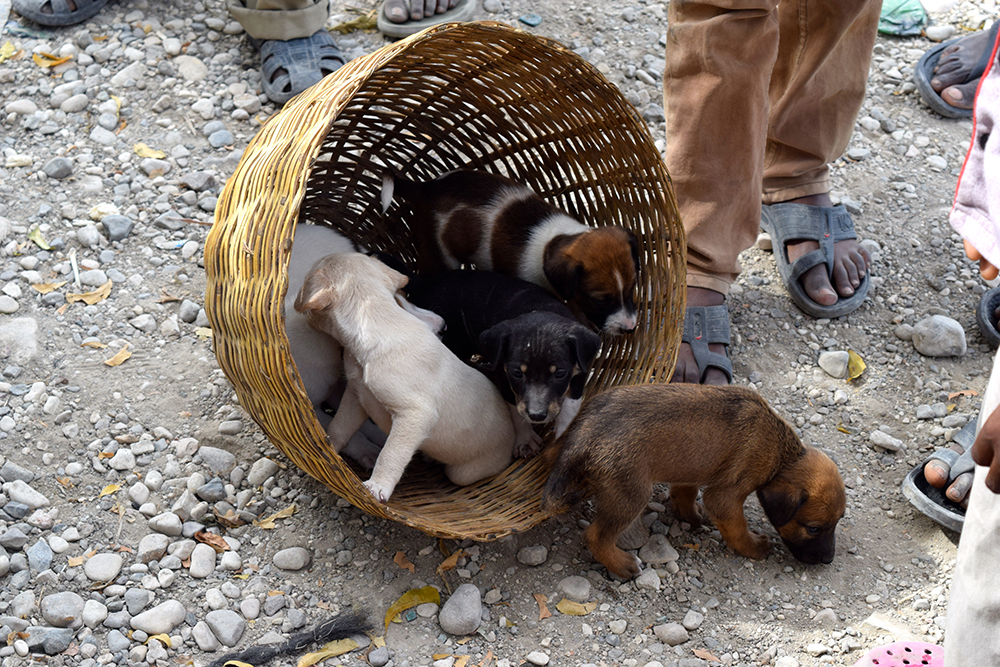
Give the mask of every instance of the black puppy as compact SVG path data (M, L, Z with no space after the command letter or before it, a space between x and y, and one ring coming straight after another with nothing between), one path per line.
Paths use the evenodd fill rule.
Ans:
M452 270L435 276L414 278L405 289L411 303L444 317L447 327L441 340L465 362L478 355L484 359L478 366L496 385L511 408L517 436L515 456L530 456L537 452L542 439L533 431L532 424L544 424L554 420L557 437L565 431L579 410L587 377L601 343L597 334L578 322L566 305L545 289L522 280L488 271Z

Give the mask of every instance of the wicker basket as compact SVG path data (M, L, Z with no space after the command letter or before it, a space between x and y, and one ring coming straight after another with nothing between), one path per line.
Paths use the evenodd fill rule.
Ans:
M283 299L287 289L287 267L296 222L331 225L370 248L387 251L410 263L416 259L406 209L394 206L383 216L380 205L381 175L386 164L410 178L430 179L459 166L492 171L519 181L580 220L593 225L618 224L635 232L640 244L639 329L629 335L606 339L587 388L588 395L617 384L665 380L673 370L683 322L684 239L668 174L642 120L620 92L585 61L558 44L493 22L441 25L353 61L288 103L255 136L222 193L205 251L208 283L205 306L213 329L215 354L244 407L278 448L300 468L367 513L399 521L436 536L488 540L528 529L548 517L540 510L540 493L547 472L537 459L517 462L499 476L467 487L455 487L437 466L414 460L386 507L374 501L352 468L334 452L314 414L292 360L284 330Z

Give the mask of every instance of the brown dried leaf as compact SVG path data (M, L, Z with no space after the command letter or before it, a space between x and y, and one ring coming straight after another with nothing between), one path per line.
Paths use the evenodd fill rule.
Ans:
M415 565L407 559L406 554L402 551L397 551L393 561L402 569L407 569L411 574L415 572Z
M437 568L437 573L442 574L455 568L457 564L458 559L466 553L462 550L459 550L447 557Z
M276 527L274 522L279 519L287 518L293 515L297 509L295 503L278 512L260 521L255 521L253 525L265 530L273 529Z
M84 556L77 556L75 557L71 557L67 559L68 565L71 567L78 567L84 563Z
M552 616L546 604L547 600L546 596L537 592L534 596L533 596L538 604L539 608L539 621Z
M120 490L121 486L117 484L111 484L104 487L100 493L98 498L102 498L115 493ZM107 452L103 452L100 454L108 454Z
M721 662L721 660L708 651L701 649L693 649L693 651L696 656L704 660L712 662Z
M394 618L400 613L418 605L428 603L440 604L440 594L438 590L431 586L426 586L419 589L411 589L398 598L389 608L386 613L384 622L386 630Z
M67 284L68 281L61 281L63 282L51 283L45 283L33 284L31 287L43 295L51 292Z
M217 553L221 553L230 549L229 545L222 536L204 531L200 531L194 534L194 540L207 544L213 548Z
M953 392L948 394L948 399L952 400L957 397L962 396L978 396L977 392L973 390L960 390L962 391Z
M67 62L73 58L71 56L61 57L52 54L41 52L43 53L37 53L32 56L34 62L41 67L48 68L54 67Z
M101 343L98 341L88 341L81 344L81 346L86 347L97 349L104 349L108 347L106 344Z
M94 305L108 298L112 285L112 281L108 280L107 282L95 290L85 293L67 293L66 298L67 302L72 303L78 301L82 301L89 305Z
M590 614L597 607L597 602L593 601L581 604L564 598L556 605L557 610L564 615L577 616L582 616Z
M131 353L128 348L128 344L111 358L104 361L107 366L115 367L121 365L125 361L131 357Z

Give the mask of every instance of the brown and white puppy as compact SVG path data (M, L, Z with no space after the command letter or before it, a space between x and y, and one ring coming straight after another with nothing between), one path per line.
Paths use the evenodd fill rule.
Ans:
M588 401L563 437L542 455L555 462L543 493L542 507L548 511L563 511L586 497L595 496L595 518L583 535L592 554L613 573L626 579L640 572L639 559L615 546L616 540L647 505L655 483L668 483L676 517L697 527L704 517L696 501L699 488L703 488L703 506L729 546L739 554L755 559L766 558L770 548L768 537L749 532L743 509L745 498L755 491L766 514L793 555L803 563L831 563L835 553L835 528L845 511L845 487L836 466L821 450L804 446L791 428L755 391L743 387L684 384L651 384L616 387Z
M604 333L619 334L636 329L635 293L638 269L638 246L636 236L620 226L591 227L583 225L524 186L499 175L469 170L456 170L423 184L386 173L381 200L385 211L395 195L413 206L421 273L460 268L466 264L527 280L552 291Z
M379 502L387 502L410 460L418 450L445 464L445 473L454 484L467 485L502 471L513 461L514 429L508 407L494 385L482 374L460 361L420 319L403 309L396 300L396 292L406 285L408 278L374 258L356 253L342 253L322 258L308 275L294 307L306 316L310 325L329 334L343 346L347 389L327 432L331 443L338 453L369 416L388 436L366 485Z

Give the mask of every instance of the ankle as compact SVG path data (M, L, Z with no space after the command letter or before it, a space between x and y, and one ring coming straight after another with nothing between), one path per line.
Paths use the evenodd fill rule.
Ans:
M687 286L687 306L715 306L722 305L725 301L725 296L719 292L705 288Z

